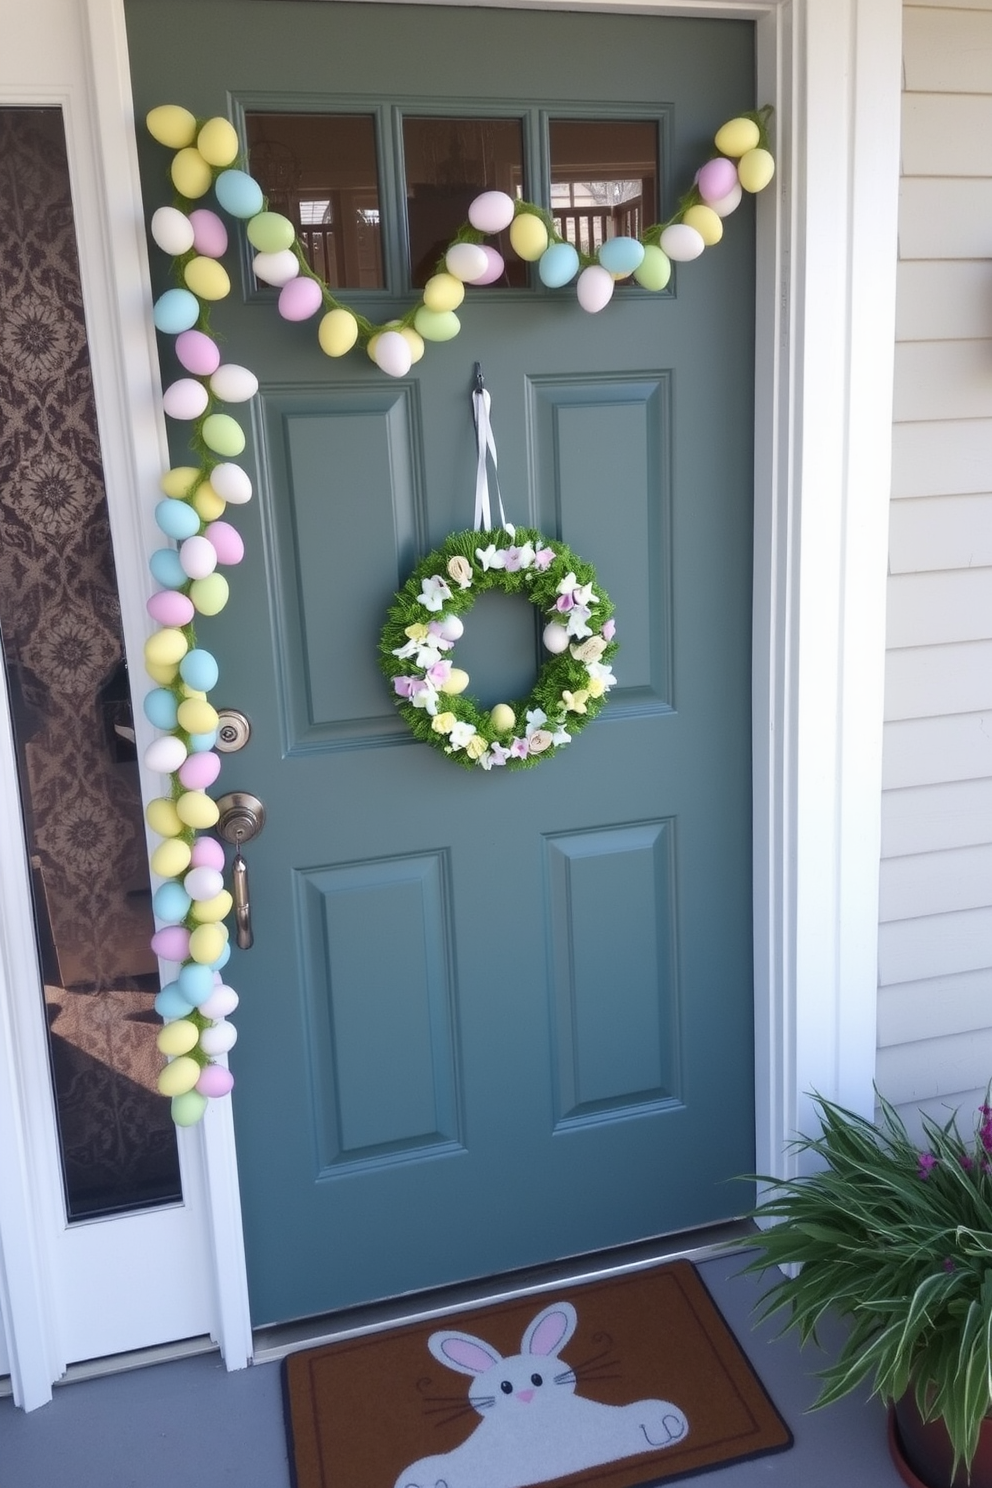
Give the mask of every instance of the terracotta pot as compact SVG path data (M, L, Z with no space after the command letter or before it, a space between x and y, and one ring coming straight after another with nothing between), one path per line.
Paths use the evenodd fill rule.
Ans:
M914 1395L911 1391L894 1403L889 1412L889 1448L902 1480L911 1488L992 1488L992 1417L987 1417L981 1429L977 1453L972 1464L970 1481L964 1468L959 1466L957 1473L951 1478L953 1453L943 1421L923 1422L916 1405Z

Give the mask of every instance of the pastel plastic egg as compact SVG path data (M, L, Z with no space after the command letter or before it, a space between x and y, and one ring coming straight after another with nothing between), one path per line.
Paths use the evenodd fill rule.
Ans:
M203 481L197 488L192 499L192 506L203 522L209 522L215 520L223 514L226 504L217 494L210 481Z
M233 899L231 893L225 889L210 899L193 902L192 913L194 920L200 923L213 923L224 919L229 915L233 907Z
M690 261L695 259L704 251L705 243L701 235L695 228L679 222L664 229L660 239L660 246L670 259L677 262Z
M169 148L176 150L192 144L196 136L196 118L187 108L176 105L161 105L148 112L145 120L147 129L155 140Z
M164 334L176 335L195 326L200 314L200 307L195 295L189 289L174 288L166 291L157 299L153 307L153 321L157 329Z
M177 924L184 920L190 909L191 902L190 897L178 882L171 880L159 886L152 898L153 912L156 918L168 923Z
M308 275L301 275L289 281L281 288L277 303L278 313L286 320L292 322L300 322L310 318L323 307L323 291L320 283Z
M708 205L694 205L686 210L683 217L684 225L694 228L701 236L706 246L712 246L719 242L723 235L723 223L718 214Z
M318 341L322 351L330 357L339 357L344 355L354 346L358 336L359 329L357 320L351 312L339 307L332 310L322 317L318 327Z
M220 969L226 966L231 956L231 947L229 941L226 941L220 954L210 965L213 972L218 973Z
M208 120L201 128L196 139L197 148L205 160L214 167L228 167L237 157L239 150L238 134L229 120L221 116L217 116Z
M200 471L196 468L191 466L176 466L165 472L160 480L160 487L165 494L175 499L184 499L190 496L198 481L202 479Z
M193 961L181 967L177 980L177 987L181 995L193 1006L198 1006L210 996L214 988L213 974L208 967Z
M444 616L439 623L439 632L443 639L454 641L458 640L464 633L464 622L456 615Z
M210 209L199 208L189 213L189 220L194 230L194 239L193 246L198 254L215 259L219 258L226 252L228 245L228 236L226 227L220 217Z
M282 214L264 210L251 218L246 227L246 236L253 247L260 252L272 254L291 248L296 238L296 232L293 223Z
M253 269L256 277L266 283L280 288L300 274L300 263L292 251L286 249L273 253L257 253L253 260Z
M237 1008L240 999L234 989L224 984L215 987L208 998L199 1005L204 1016L214 1020L226 1017Z
M180 563L188 577L194 579L202 578L213 572L217 562L216 550L207 538L201 534L186 539L179 551Z
M227 565L236 565L243 560L245 549L243 540L240 534L230 523L218 521L208 525L204 534L215 550L217 562Z
M723 125L718 131L714 140L716 147L722 154L734 158L740 157L757 146L760 139L760 132L757 124L752 120L740 117L736 117Z
M216 660L211 653L201 648L193 648L180 661L180 675L187 684L199 691L208 692L216 686L219 675L219 668Z
M177 982L173 981L166 984L155 997L154 1008L161 1018L183 1018L193 1010L193 1006L182 995Z
M221 206L231 215L242 219L253 217L261 211L264 204L263 192L257 182L245 172L238 170L225 170L216 179L214 186L215 195Z
M169 385L163 393L163 407L166 414L172 418L179 420L194 420L200 417L206 409L209 401L209 395L206 388L197 380L190 378L181 378Z
M216 803L202 791L185 791L176 802L177 814L186 825L196 829L209 828L217 822L219 813Z
M186 637L178 628L166 627L146 639L144 646L145 656L152 661L160 664L179 663L190 647Z
M213 749L217 741L218 732L216 727L202 733L194 731L189 731L189 747L191 753L199 753L208 751Z
M227 936L223 927L216 923L198 925L189 936L189 955L197 962L208 966L219 958L227 943Z
M161 250L172 256L182 256L194 245L194 229L189 217L174 207L164 206L157 209L151 218L150 227L151 236Z
M490 234L498 233L506 229L514 219L515 207L514 200L506 193L494 190L485 192L473 200L468 209L469 222L479 231Z
M553 654L560 654L565 651L569 643L569 636L565 625L555 622L551 622L544 629L542 636L544 647Z
M214 490L225 502L235 505L246 504L252 497L252 486L250 478L240 466L225 462L215 466L210 475L210 482Z
M221 612L227 604L229 597L229 584L225 577L216 572L204 578L195 580L190 584L189 597L195 611L207 616L212 616Z
M166 589L180 589L186 584L188 577L184 572L175 549L171 548L154 550L149 559L149 569L156 581Z
M204 256L198 256L189 261L184 267L183 275L188 288L201 299L212 302L221 300L229 295L231 287L230 279L226 270L216 259Z
M163 688L156 688L146 694L143 700L143 710L147 719L156 727L163 730L172 730L176 725L176 711L179 703L173 691Z
M222 1020L201 1031L199 1038L199 1047L206 1055L215 1056L225 1054L233 1047L237 1040L237 1031L234 1025Z
M222 871L225 865L225 852L221 843L215 838L207 836L202 836L197 838L193 846L191 861L193 867L207 867Z
M598 263L584 269L578 279L576 292L580 306L589 313L599 313L609 302L614 292L614 280L612 274Z
M766 149L756 148L745 153L741 158L738 165L738 173L739 181L744 190L750 193L757 193L766 187L774 176L775 166L774 159Z
M196 1046L199 1040L199 1030L196 1024L186 1019L180 1019L166 1025L158 1033L156 1043L160 1052L168 1056L184 1055Z
M195 612L192 602L188 597L173 590L163 590L151 595L145 605L149 615L161 625L168 627L180 627L190 623Z
M494 728L501 732L506 732L514 728L516 721L516 717L509 705L501 703L494 706L490 712L490 719Z
M732 189L725 197L710 203L713 211L722 218L729 216L740 204L743 194L743 190L738 179Z
M473 286L480 287L495 283L505 274L505 264L502 255L496 250L487 245L483 244L482 249L486 256L488 265L486 271L472 280Z
M191 900L204 901L211 900L221 893L224 887L223 873L217 868L203 865L191 868L185 877L183 884L184 889Z
M188 1055L182 1055L171 1061L160 1073L157 1083L158 1090L163 1096L180 1097L193 1090L200 1075L201 1067L197 1061Z
M698 173L696 183L699 192L705 203L710 204L726 196L733 188L737 181L737 169L732 160L719 156L710 160L703 165Z
M221 767L220 757L211 750L200 753L190 754L176 773L180 782L187 790L205 790L215 783L220 773Z
M370 349L377 366L389 375L398 377L403 376L409 371L412 363L411 349L405 338L396 331L385 331L374 338L374 348L370 342Z
M628 236L618 236L609 239L602 244L598 254L599 264L615 277L626 277L633 273L643 260L645 247L636 239Z
M204 420L201 431L202 438L209 449L224 457L231 457L239 455L245 447L246 439L243 429L230 415L213 413Z
M240 365L231 363L220 365L210 378L210 390L220 401L236 403L250 400L258 392L258 379L250 370Z
M153 953L162 959L175 962L181 962L187 958L190 938L190 932L182 926L167 926L155 932L151 939L150 944Z
M173 774L187 757L187 748L180 739L172 735L165 735L153 741L144 752L144 762L149 770L163 774Z
M666 287L671 277L671 261L661 248L654 245L646 245L643 261L634 272L634 278L642 287L652 291L660 291Z
M541 257L538 264L538 271L540 279L547 287L554 288L563 286L571 281L579 271L580 261L578 253L570 243L557 243L550 246Z
M179 726L190 735L209 735L218 727L217 710L206 700L198 698L186 698L179 706L177 712ZM202 752L213 747L216 738L196 752ZM207 822L200 825L210 826L213 822Z
M468 687L470 679L468 672L460 668L452 667L446 679L440 686L440 691L448 695L459 695Z
M145 811L145 818L151 830L164 837L178 836L184 829L171 799L164 797L157 797L149 801Z
M462 280L447 272L433 275L427 282L423 291L423 301L429 310L440 312L457 309L465 298L465 286Z
M176 339L175 349L178 360L185 369L197 376L208 376L216 370L220 363L220 352L215 342L203 332L193 329L182 332Z
M202 1071L195 1088L195 1093L214 1099L227 1095L234 1086L234 1077L228 1069L220 1065L210 1064Z
M209 190L213 177L211 168L195 148L191 146L182 149L174 156L170 168L170 175L177 192L182 196L189 199L199 199Z
M486 271L488 261L480 245L468 243L458 243L449 248L445 256L445 267L448 273L460 280L472 283L478 276Z
M542 219L532 212L522 212L513 219L510 228L510 242L518 256L526 261L537 261L547 249L549 240L547 229Z
M171 686L178 675L178 666L174 664L170 665L159 665L145 660L145 670L147 674L157 685L165 687Z
M188 843L177 838L170 838L160 844L151 854L150 865L153 872L160 877L167 878L174 877L184 872L190 863L191 848ZM185 953L174 959L183 960Z
M437 313L422 307L417 311L414 320L414 328L425 340L435 342L444 342L452 339L460 332L461 326L458 316L452 311Z
M411 326L399 327L399 333L407 343L410 349L411 357L411 363L417 363L422 359L425 353L425 342L418 332Z
M202 1092L196 1087L173 1097L170 1104L170 1113L173 1123L180 1127L192 1127L200 1121L205 1113L207 1106L206 1092Z
M166 498L159 502L155 508L155 520L161 531L166 535L177 540L182 540L199 531L200 521L197 513L184 502Z

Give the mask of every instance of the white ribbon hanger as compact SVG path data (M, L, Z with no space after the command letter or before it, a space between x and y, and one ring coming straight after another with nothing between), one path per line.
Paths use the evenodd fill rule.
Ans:
M488 531L492 529L492 520L488 474L488 459L491 457L496 497L501 526L513 536L515 530L506 520L498 480L498 461L490 414L491 406L491 397L485 386L480 362L475 364L475 383L472 395L473 414L476 431L478 458L477 468L474 525L477 530Z

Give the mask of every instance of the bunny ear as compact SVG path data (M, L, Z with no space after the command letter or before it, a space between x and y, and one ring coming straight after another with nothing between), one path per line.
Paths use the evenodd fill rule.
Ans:
M429 1350L439 1362L459 1372L473 1376L484 1373L495 1364L501 1362L502 1356L482 1340L464 1333L443 1331L432 1334L428 1341Z
M544 1356L558 1353L571 1337L577 1325L577 1315L574 1307L569 1301L561 1301L550 1305L537 1315L525 1332L521 1352Z

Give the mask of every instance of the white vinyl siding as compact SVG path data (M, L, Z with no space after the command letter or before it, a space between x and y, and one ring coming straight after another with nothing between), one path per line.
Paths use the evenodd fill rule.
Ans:
M992 1073L992 158L986 145L992 131L992 0L906 0L904 7L904 96L888 619L879 947L878 1086L912 1120L918 1106L941 1118L960 1105L965 1126Z

